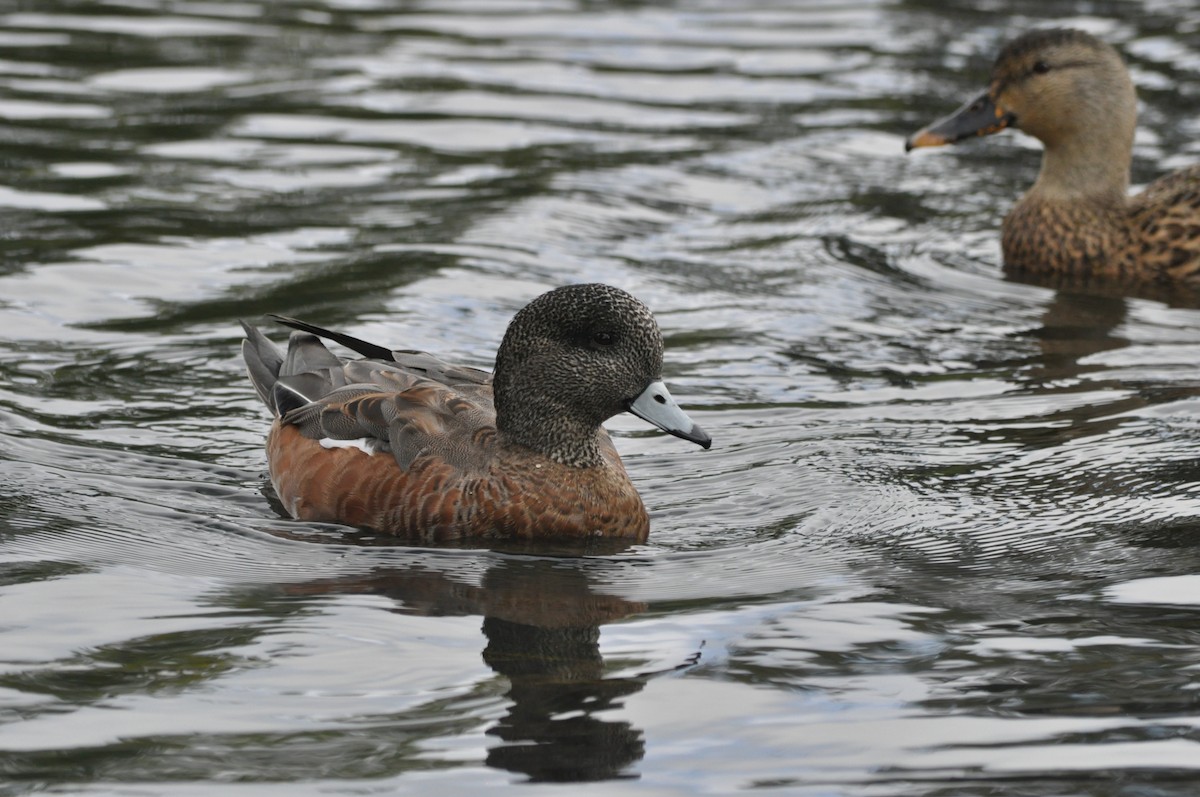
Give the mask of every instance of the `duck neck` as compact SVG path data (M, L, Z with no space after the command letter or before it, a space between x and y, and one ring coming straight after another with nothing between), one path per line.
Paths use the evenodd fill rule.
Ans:
M1119 206L1126 202L1130 176L1132 135L1128 143L1117 136L1110 139L1077 140L1066 143L1046 143L1039 175L1029 194L1043 201L1064 203L1085 202Z
M602 465L604 461L600 446L600 427L581 421L561 408L540 404L535 413L529 404L523 404L513 411L497 395L496 402L498 432L503 443L524 447L563 465L580 468Z

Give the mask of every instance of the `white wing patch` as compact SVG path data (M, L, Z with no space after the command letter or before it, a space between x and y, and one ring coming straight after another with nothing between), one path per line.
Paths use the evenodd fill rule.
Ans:
M327 438L320 439L319 443L324 448L330 449L335 448L357 448L369 456L374 454L383 449L383 441L372 438L344 439Z

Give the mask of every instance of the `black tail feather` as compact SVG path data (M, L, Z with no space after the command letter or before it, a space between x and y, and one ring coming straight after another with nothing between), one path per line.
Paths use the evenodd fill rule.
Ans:
M275 314L268 314L269 318L285 326L306 332L336 342L369 359L376 359L391 362L394 358L390 349L341 333L328 330L318 326L296 319Z

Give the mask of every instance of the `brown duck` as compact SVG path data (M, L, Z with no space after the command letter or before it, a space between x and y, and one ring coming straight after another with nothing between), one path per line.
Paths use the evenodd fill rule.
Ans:
M1001 242L1007 271L1015 276L1105 284L1183 284L1193 290L1200 287L1200 165L1161 177L1132 198L1128 193L1136 115L1136 94L1123 60L1111 46L1080 30L1056 29L1029 32L1009 42L996 58L987 90L947 117L917 132L906 142L906 149L952 144L968 137L988 135L1012 127L1039 139L1045 147L1038 180L1009 213L1003 222Z
M643 541L650 529L646 511L602 422L627 410L668 432L708 448L711 440L677 405L661 380L664 341L652 314L639 300L616 288L595 284L565 286L537 297L512 319L499 349L494 373L452 365L423 352L393 350L292 319L274 317L293 329L286 354L248 324L242 351L253 386L275 417L266 445L272 483L287 512L299 519L338 522L414 539L437 541L467 538L535 539L607 537ZM365 358L342 360L327 350L318 337L339 342Z

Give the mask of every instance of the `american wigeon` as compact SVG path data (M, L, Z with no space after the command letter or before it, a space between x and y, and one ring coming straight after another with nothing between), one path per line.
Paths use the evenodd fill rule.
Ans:
M1200 165L1162 176L1132 198L1128 194L1136 115L1136 91L1121 57L1111 46L1079 30L1058 29L1027 32L1007 44L995 60L988 89L952 114L909 137L906 149L944 145L1014 127L1040 140L1045 147L1038 180L1008 214L1003 223L1001 241L1007 271L1018 276L1075 278L1084 283L1131 284L1146 283L1200 286Z
M299 519L338 522L417 540L436 541L469 538L610 537L644 541L649 531L648 515L602 422L626 410L670 433L708 448L712 441L677 405L661 380L663 339L649 308L627 293L607 285L587 284L558 288L536 298L513 317L498 351L494 373L452 365L420 351L395 351L293 319L274 317L293 329L286 354L245 322L244 360L257 393L276 416L266 443L271 481L288 513ZM343 344L366 359L339 359L317 337Z

